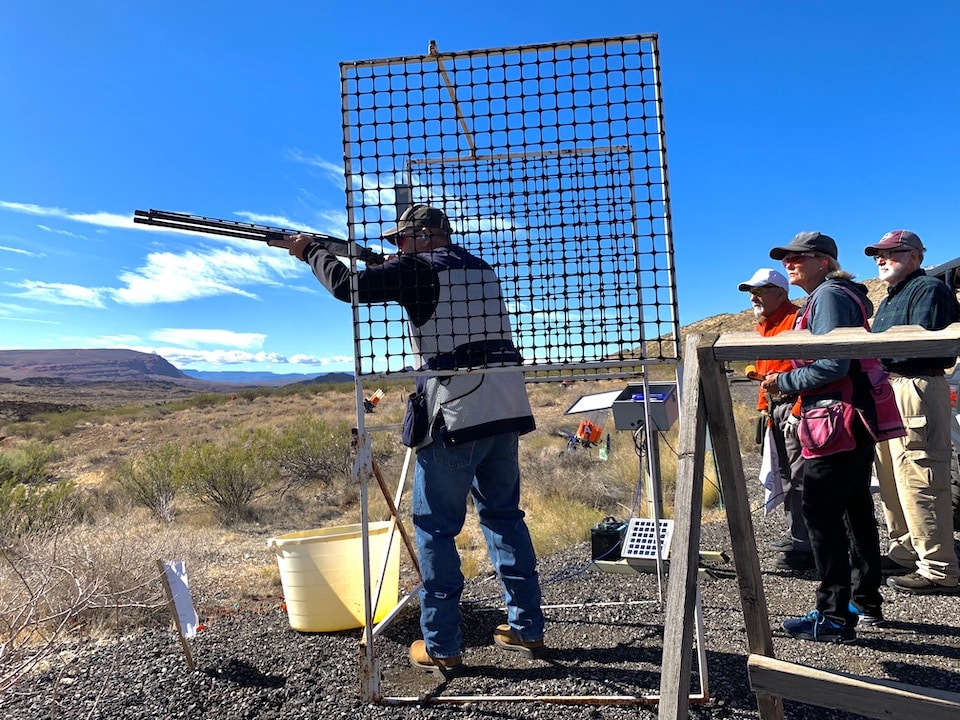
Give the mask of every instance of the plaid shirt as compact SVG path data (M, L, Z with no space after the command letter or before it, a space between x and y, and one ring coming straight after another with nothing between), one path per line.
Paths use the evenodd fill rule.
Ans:
M960 319L960 307L955 296L940 279L926 275L924 269L918 269L887 290L887 295L881 302L873 319L872 332L882 332L897 325L918 325L929 330L939 330ZM937 358L901 358L881 359L885 370L906 375L923 375L942 368L951 367L956 361L956 356Z

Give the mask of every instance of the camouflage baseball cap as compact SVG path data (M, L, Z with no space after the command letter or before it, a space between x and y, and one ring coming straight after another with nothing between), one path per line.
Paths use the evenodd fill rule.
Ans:
M450 222L442 210L425 204L415 204L406 209L399 218L397 226L383 232L381 236L396 244L395 236L406 230L415 230L423 227L441 230L451 234L452 230Z

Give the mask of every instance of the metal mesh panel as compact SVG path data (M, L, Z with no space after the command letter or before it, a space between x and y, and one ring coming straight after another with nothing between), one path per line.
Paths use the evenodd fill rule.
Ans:
M411 203L424 202L444 209L454 226L454 241L492 264L500 277L514 332L528 372L555 378L574 370L616 377L634 372L641 363L676 361L678 324L656 36L633 36L596 40L439 54L434 47L424 56L341 63L348 221L352 241L390 248L379 237ZM360 376L401 371L413 364L400 307L372 306L354 303L355 342Z

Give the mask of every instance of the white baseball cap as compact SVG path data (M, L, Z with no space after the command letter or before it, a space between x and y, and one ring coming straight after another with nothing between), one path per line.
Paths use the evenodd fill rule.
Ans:
M789 282L785 276L777 270L768 268L762 268L757 270L749 280L740 283L738 287L739 291L748 291L751 289L771 285L781 288L785 291L789 292Z

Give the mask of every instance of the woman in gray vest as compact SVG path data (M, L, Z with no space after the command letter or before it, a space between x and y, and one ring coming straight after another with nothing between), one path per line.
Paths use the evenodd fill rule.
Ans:
M494 630L494 642L501 647L535 659L544 656L544 624L534 550L519 502L518 437L536 427L519 368L516 372L462 373L418 378L416 398L406 417L404 442L418 451L413 494L413 515L423 587L420 593L422 640L414 641L409 652L412 666L447 677L463 672L460 599L464 582L455 540L465 521L467 496L472 495L491 560L502 583L509 621ZM457 370L519 366L522 359L513 343L510 322L496 274L489 264L451 242L452 226L442 210L426 205L413 205L402 214L397 225L383 236L398 247L398 255L354 273L309 234L271 242L310 265L319 281L338 299L350 303L351 281L355 279L359 303L397 302L405 309L411 341L421 369Z

